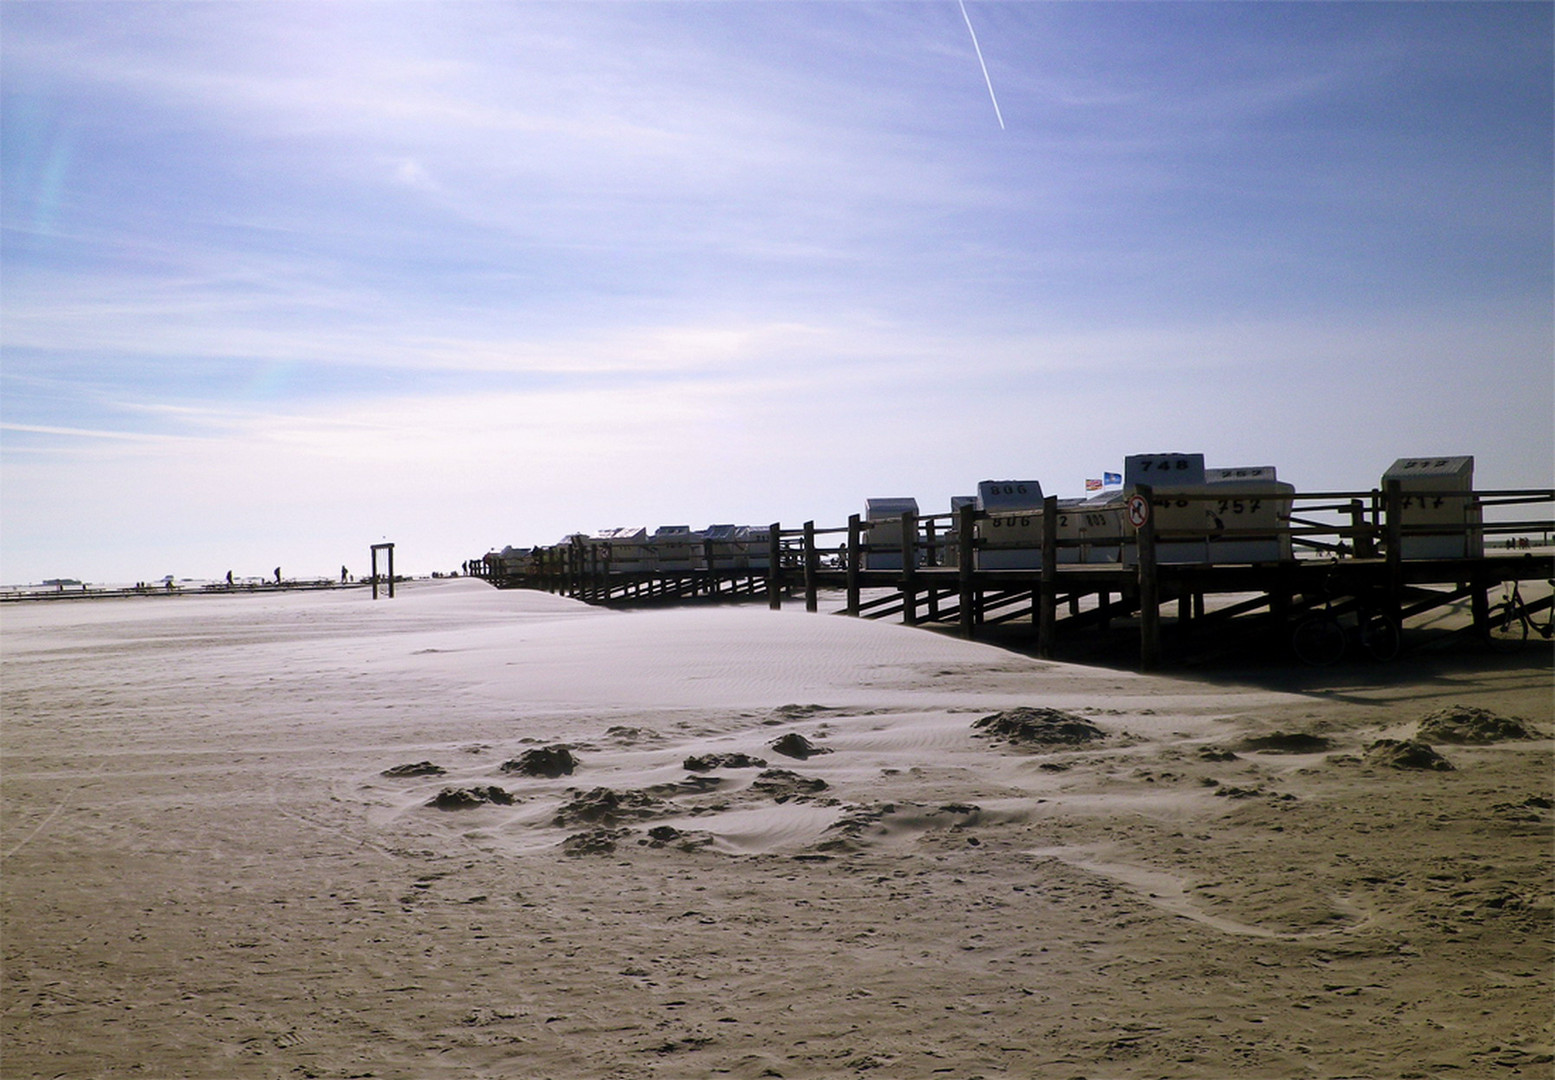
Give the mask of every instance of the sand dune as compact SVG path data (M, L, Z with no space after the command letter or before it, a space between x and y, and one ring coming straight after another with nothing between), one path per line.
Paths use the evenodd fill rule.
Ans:
M372 1077L1295 1076L1552 1075L1551 654L1440 656L1379 672L1358 667L1207 682L1046 663L922 630L754 606L611 613L554 597L447 581L410 585L391 603L358 592L55 603L6 609L3 645L3 1068L5 1076ZM1437 745L1451 771L1392 769L1372 749L1379 739L1413 739L1425 714L1456 703L1527 719L1536 737ZM1010 741L975 722L1020 708L1059 711L1097 736L1064 744Z

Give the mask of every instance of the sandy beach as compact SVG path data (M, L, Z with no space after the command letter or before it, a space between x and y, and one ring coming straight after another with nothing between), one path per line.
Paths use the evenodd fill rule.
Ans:
M448 580L407 584L391 603L358 591L8 605L4 612L0 866L4 924L0 1073L6 1077L391 1078L994 1077L1113 1078L1553 1076L1555 705L1549 647L1299 671L1156 677L1048 662L918 629L759 606L612 612L551 596Z

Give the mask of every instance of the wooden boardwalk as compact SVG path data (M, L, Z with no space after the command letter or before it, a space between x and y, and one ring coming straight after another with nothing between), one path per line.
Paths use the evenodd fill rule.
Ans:
M1223 497L1200 494L1162 498L1146 484L1130 489L1145 509L1106 543L1064 535L1068 512L1051 498L1029 513L1023 548L996 539L990 514L967 505L953 514L914 516L870 524L855 514L844 527L786 529L774 522L757 544L708 539L677 553L673 565L656 565L635 548L627 560L613 543L580 536L514 557L472 560L471 570L499 586L542 589L609 606L765 599L775 609L788 597L803 596L806 609L818 612L823 591L841 599L840 612L859 617L951 626L970 639L1004 623L1027 623L1037 655L1051 658L1065 640L1102 631L1137 633L1139 668L1152 671L1163 663L1163 621L1173 642L1194 641L1201 646L1258 640L1283 649L1307 625L1340 626L1380 655L1393 651L1410 623L1449 605L1468 604L1474 617L1463 633L1484 636L1515 613L1492 594L1510 582L1546 582L1555 577L1555 556L1547 544L1521 549L1530 534L1549 538L1555 490L1452 492L1445 495L1472 509L1470 526L1422 522L1417 503L1393 481L1375 492L1292 494L1272 536L1268 524L1183 528L1182 507ZM1254 562L1216 562L1214 552L1244 541L1275 545L1282 557ZM1520 610L1536 618L1551 608L1551 597L1542 594Z

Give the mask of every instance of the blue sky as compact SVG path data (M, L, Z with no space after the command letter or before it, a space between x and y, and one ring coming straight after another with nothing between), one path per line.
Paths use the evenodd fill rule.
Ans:
M390 538L410 570L448 569L488 549L618 525L842 521L869 497L911 495L930 513L989 478L1034 479L1063 496L1136 451L1204 451L1210 465L1272 464L1302 489L1367 489L1402 455L1474 453L1480 487L1555 485L1553 6L1509 3L967 3L1005 126L1001 129L957 2L42 3L0 6L3 159L0 267L0 578L12 583L65 575L98 580L361 568L368 543Z

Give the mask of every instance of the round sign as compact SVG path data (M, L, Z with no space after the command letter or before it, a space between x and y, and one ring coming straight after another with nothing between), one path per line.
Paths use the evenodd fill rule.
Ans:
M1148 500L1143 495L1135 494L1129 497L1126 504L1128 518L1132 526L1137 529L1143 527L1149 519L1150 511Z

